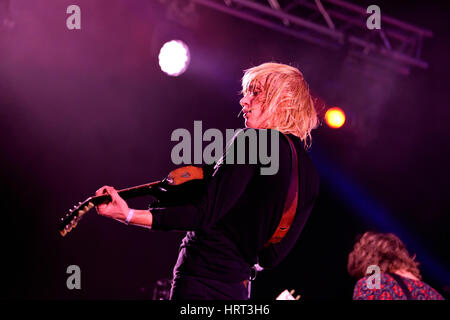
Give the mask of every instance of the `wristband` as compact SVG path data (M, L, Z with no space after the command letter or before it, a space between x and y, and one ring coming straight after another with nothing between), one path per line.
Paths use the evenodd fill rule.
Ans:
M128 225L130 222L134 214L134 209L130 209L127 217L125 221L126 222L124 223Z

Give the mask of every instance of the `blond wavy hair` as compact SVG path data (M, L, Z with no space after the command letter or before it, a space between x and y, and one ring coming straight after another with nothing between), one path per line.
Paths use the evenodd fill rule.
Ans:
M313 99L308 86L302 74L297 68L283 64L268 62L246 70L242 79L242 89L241 93L245 95L249 91L258 84L262 85L264 94L263 111L268 117L264 125L264 129L275 129L281 132L294 135L300 138L304 143L305 147L310 147L311 143L311 131L318 126L319 122Z
M403 242L395 235L391 233L377 233L369 231L363 234L359 240L355 243L353 251L349 255L347 269L350 275L358 279L366 276L367 268L371 265L376 265L380 267L380 272L385 272L394 273L399 270L405 270L409 272L419 279L421 279L421 275L419 269L419 263L415 260L415 256L410 256Z

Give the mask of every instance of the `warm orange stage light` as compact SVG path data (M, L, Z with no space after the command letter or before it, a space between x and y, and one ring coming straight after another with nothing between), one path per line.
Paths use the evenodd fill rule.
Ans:
M325 116L325 120L328 126L332 128L340 128L344 124L346 119L345 114L343 110L337 107L332 107L334 108L329 108L326 112Z

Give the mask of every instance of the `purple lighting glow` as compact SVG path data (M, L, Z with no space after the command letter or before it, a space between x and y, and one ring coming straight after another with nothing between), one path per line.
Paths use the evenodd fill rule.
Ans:
M170 76L178 76L185 72L189 64L190 60L190 55L188 46L183 42L179 40L173 40L164 44L161 49L158 57L161 70Z

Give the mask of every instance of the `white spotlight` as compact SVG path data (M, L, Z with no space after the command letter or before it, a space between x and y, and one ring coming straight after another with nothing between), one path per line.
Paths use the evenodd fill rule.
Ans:
M190 55L188 46L183 42L179 40L173 40L164 44L161 49L158 57L160 66L162 71L171 76L178 76L185 72L189 64L190 60Z

